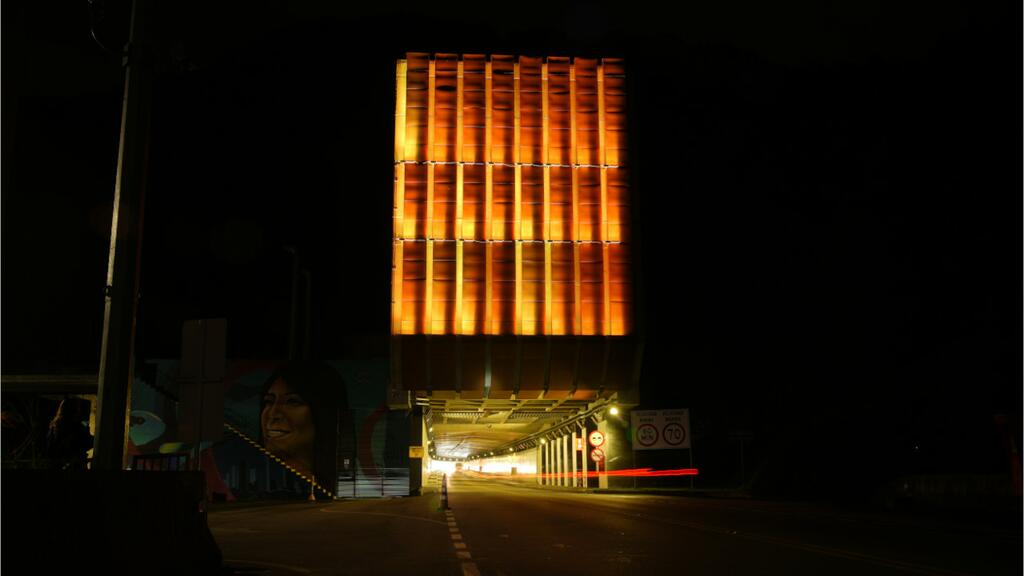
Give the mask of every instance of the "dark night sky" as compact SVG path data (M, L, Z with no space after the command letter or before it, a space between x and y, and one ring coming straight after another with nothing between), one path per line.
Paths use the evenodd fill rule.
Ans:
M989 456L970 456L990 443L992 413L1021 414L1021 72L1019 14L984 13L972 3L892 7L889 3L803 4L658 8L637 3L532 3L400 9L394 4L324 7L313 3L249 2L213 9L204 2L174 2L161 9L144 251L140 345L145 357L177 357L182 319L227 316L232 357L283 356L286 344L290 261L282 246L296 245L314 280L314 353L326 357L387 354L394 60L406 51L603 55L625 56L631 84L630 136L645 353L645 402L704 409L710 426L776 429L842 450L876 454L882 437L896 460L901 446L927 437L935 462L984 468ZM121 86L119 60L90 41L87 2L3 3L3 371L93 371L98 361ZM116 45L119 3L110 3L99 35Z

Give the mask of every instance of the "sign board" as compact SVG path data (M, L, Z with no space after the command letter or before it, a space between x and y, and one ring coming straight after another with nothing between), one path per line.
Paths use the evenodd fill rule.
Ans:
M583 451L585 448L584 443L584 439L581 437L576 437L576 443L575 450L578 451Z
M418 458L422 459L424 456L424 450L423 446L409 446L409 458Z
M597 430L595 430L590 432L588 437L590 445L596 448L601 446L605 443L605 438L603 433Z
M687 409L672 409L670 410L632 410L631 417L633 444L633 450L678 449L687 449L691 448L689 414Z
M226 370L226 319L222 318L186 320L182 327L182 353L178 376L180 402L178 406L178 440L183 442L218 441L223 438L224 406L224 377Z
M605 456L603 451L599 448L594 448L591 452L590 456L592 460L596 463L600 463L604 461Z

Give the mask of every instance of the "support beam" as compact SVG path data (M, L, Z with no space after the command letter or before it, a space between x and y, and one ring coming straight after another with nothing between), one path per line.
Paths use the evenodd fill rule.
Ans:
M570 486L577 487L577 452L576 448L578 436L574 429L571 436L570 451L571 473L571 477Z
M399 334L403 333L402 326L403 275L404 251L404 245L402 239L397 239L393 241L393 262L392 285L392 334Z
M545 485L549 486L553 484L553 442L547 442L544 444L545 448L546 467L545 470Z
M543 471L543 444L538 444L535 450L535 475L537 485L542 485Z
M582 473L582 487L587 488L588 486L588 465L589 453L587 437L587 431L585 425L581 427L580 432L583 438L583 450L581 455Z

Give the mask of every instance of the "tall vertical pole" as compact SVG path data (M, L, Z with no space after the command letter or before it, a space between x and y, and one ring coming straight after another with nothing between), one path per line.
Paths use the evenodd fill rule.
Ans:
M98 383L97 427L94 448L93 468L100 470L120 470L125 466L127 432L134 364L137 309L140 277L144 200L147 164L153 66L146 44L147 9L151 7L146 0L135 0L133 4L129 39L124 60L124 85L107 275L105 290L104 315Z

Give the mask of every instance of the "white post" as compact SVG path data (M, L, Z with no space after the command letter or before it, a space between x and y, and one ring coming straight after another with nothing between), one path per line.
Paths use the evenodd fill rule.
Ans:
M556 448L557 462L556 466L557 470L557 474L555 482L555 486L561 486L562 484L564 469L564 457L562 437L558 437L556 440Z
M585 488L589 487L588 472L588 467L589 451L586 428L584 427L581 431L583 438L582 465L582 471L583 481L582 486Z
M542 484L542 475L543 450L544 444L538 444L535 451L535 470L536 480L538 485Z
M552 483L551 473L552 475L552 460L553 462L552 444L549 442L545 444L545 458L546 462L544 482L546 486L550 486Z
M578 440L577 432L574 430L571 436L570 452L571 458L571 480L570 485L574 487L578 486L576 478L577 478L577 452L576 447Z
M561 485L563 486L567 486L569 464L568 459L568 450L566 449L568 441L568 436L563 434L561 441L563 456L562 480Z

